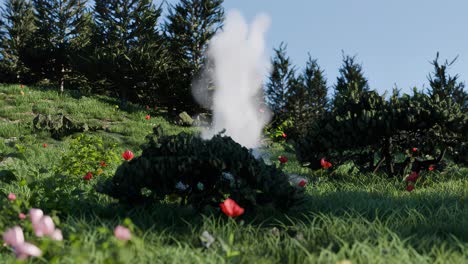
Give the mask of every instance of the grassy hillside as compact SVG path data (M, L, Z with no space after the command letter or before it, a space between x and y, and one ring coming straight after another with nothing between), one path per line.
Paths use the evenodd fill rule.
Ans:
M0 216L0 231L19 224L27 228L28 222L12 216L15 208L34 207L53 201L57 202L57 208L44 210L52 215L64 233L64 240L60 242L38 239L29 231L25 233L26 240L42 246L46 254L39 258L30 259L31 263L144 263L342 263L346 260L356 263L466 263L468 259L468 169L451 166L443 173L426 172L413 192L407 192L403 181L378 175L360 175L348 167L342 167L332 176L320 171L313 172L299 166L288 146L275 144L268 149L274 163L279 155L286 155L290 160L285 167L286 172L302 174L309 179L306 202L284 214L265 208L249 211L239 219L228 219L218 209L200 216L189 207L182 207L168 201L146 207L128 207L118 204L107 196L96 193L90 184L87 192L75 194L64 193L71 181L81 185L81 174L75 182L57 177L57 170L63 167L62 157L69 154L74 135L66 137L62 140L53 140L47 132L36 133L32 131L32 120L36 114L62 113L77 121L104 129L87 133L102 139L104 144L116 144L116 154L130 148L138 155L139 147L155 125L161 125L168 133L195 132L194 128L181 128L164 119L162 110L148 111L144 107L132 106L126 112L118 108L114 99L98 96L76 98L71 94L60 95L55 91L25 87L0 85L0 173L0 177L6 177L6 172L12 172L16 178L11 181L0 180L0 203L15 204ZM115 239L112 232L119 223L131 227L133 238L126 243ZM3 246L0 250L0 263L14 263L15 259L12 250ZM200 238L205 230L216 239L208 249L202 246ZM121 160L108 164L102 177L111 177ZM10 193L15 193L18 199L12 203L5 198ZM152 119L144 119L148 113Z

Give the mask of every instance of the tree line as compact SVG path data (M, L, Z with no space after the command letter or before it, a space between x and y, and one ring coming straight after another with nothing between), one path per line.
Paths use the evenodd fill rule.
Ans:
M162 1L158 6L150 0L96 0L90 7L87 0L6 0L0 12L0 82L30 84L46 81L56 86L61 91L68 89L77 89L119 97L124 105L127 100L138 103L177 106L189 108L197 107L191 95L191 82L200 72L205 60L203 55L209 40L222 25L224 14L222 6L223 0L182 0L168 7L168 13L163 22L162 11Z
M0 11L0 82L29 84L48 83L61 91L65 89L79 89L86 92L104 94L120 98L123 107L129 101L145 105L157 105L186 110L192 113L206 110L197 105L191 93L191 83L209 64L204 54L210 39L221 29L224 16L223 0L180 0L177 4L169 6L166 18L162 16L163 7L162 2L158 5L149 0L95 0L92 6L88 6L88 0L6 0ZM268 130L286 132L288 138L297 144L296 148L299 159L316 165L318 159L325 156L341 161L351 160L372 171L385 166L393 174L398 166L394 156L413 144L431 155L448 151L460 161L467 161L467 122L468 96L458 75L450 75L448 70L455 61L439 62L439 55L433 60L434 71L428 75L429 86L424 90L414 90L412 95L402 94L395 88L389 97L370 88L362 66L356 61L356 57L343 54L343 61L335 85L329 86L324 71L310 54L303 70L298 70L287 54L286 44L282 44L273 51L272 70L264 86L266 103L275 115Z

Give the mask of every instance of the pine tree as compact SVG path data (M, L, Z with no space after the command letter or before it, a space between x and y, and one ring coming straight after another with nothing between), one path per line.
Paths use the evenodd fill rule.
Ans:
M339 75L337 78L337 82L335 86L335 90L334 107L339 108L351 100L357 100L365 92L369 91L369 87L367 79L364 76L362 68L362 65L355 63L356 57L354 56L352 57L348 55L343 55L343 64L339 71Z
M165 49L163 40L157 26L161 12L161 8L154 5L151 0L96 0L94 8L95 12L95 33L93 39L93 49L89 51L88 58L91 62L87 75L94 80L104 84L105 88L120 97L122 106L125 106L127 101L142 101L152 92L161 94L160 88L165 86L158 79L165 73L168 62L165 56Z
M303 72L291 87L292 89L289 99L289 104L288 109L290 109L293 119L296 131L299 136L304 135L311 123L326 112L328 103L327 94L327 82L324 76L324 72L319 66L316 60L312 59L310 55Z
M192 97L191 86L192 81L200 74L206 59L204 54L207 48L209 41L221 27L224 16L224 10L222 6L224 0L181 0L178 4L169 7L169 13L165 27L166 37L169 42L170 52L172 59L176 64L176 68L171 72L170 77L173 81L174 96L179 101L172 103L183 105L196 106Z
M24 64L22 58L27 42L30 40L35 29L33 9L30 1L24 0L9 0L5 2L5 6L1 9L0 16L0 71L2 71L5 76L0 76L5 81L26 82L29 78L29 70Z
M72 77L74 73L72 67L72 57L81 52L84 47L89 44L90 36L90 14L86 12L86 4L87 0L33 0L35 12L37 30L35 33L34 39L30 46L33 50L30 53L30 63L43 77L56 81L59 85L61 93L64 89L65 81Z
M468 93L464 91L465 85L463 82L459 82L459 75L451 76L448 73L448 68L454 64L457 58L456 58L450 62L446 61L442 64L439 64L438 60L439 58L439 53L437 53L436 57L432 63L434 67L434 72L428 76L428 79L430 84L430 88L428 92L432 99L438 98L440 101L448 99L460 105L463 109L468 110Z
M297 85L298 82L295 76L295 68L286 53L286 45L282 42L277 50L275 48L275 56L272 60L272 70L267 84L266 85L266 100L274 115L274 124L285 120L289 114L287 112L288 104L290 100L289 98L293 89L292 87Z

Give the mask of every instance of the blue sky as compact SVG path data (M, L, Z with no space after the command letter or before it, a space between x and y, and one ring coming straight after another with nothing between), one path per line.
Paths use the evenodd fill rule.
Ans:
M329 85L335 84L342 57L341 49L347 54L357 55L358 61L363 63L363 68L372 88L381 92L392 89L396 85L405 92L409 92L415 86L420 88L427 85L427 75L432 69L430 63L435 57L438 50L442 58L451 60L458 55L458 60L451 69L452 74L459 73L461 80L468 80L468 0L287 0L225 0L225 10L237 8L250 20L258 13L263 12L271 16L272 22L267 41L270 51L284 40L288 45L288 53L298 67L303 68L309 51L313 58L317 58L319 63L325 69Z
M259 13L265 13L271 16L272 22L267 38L268 49L272 55L272 50L283 41L288 44L288 54L299 69L303 68L309 51L313 58L317 58L321 67L325 70L330 87L335 83L342 57L341 51L351 55L357 55L358 61L363 64L363 68L372 88L381 92L392 89L395 85L407 93L415 86L419 88L427 85L427 75L432 69L430 62L439 50L442 59L452 59L458 55L457 63L451 69L451 73L460 75L461 80L468 81L468 0L287 0L225 0L224 6L226 10L237 9L250 21ZM176 3L178 0L167 0L168 3ZM162 3L158 0L154 3Z

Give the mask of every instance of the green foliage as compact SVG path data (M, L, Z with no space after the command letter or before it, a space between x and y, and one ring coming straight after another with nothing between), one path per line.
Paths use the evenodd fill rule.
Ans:
M110 166L115 166L121 160L116 150L117 144L105 144L101 138L97 136L91 136L86 134L82 134L74 138L70 143L69 148L62 156L60 164L55 170L57 174L67 175L73 177L79 177L80 179L88 172L92 172L94 176L101 177L98 175L109 175L109 170L105 167ZM104 162L106 165L102 167L101 162Z
M407 95L400 96L396 91L388 101L374 91L352 92L346 97L341 97L339 107L335 105L332 112L328 113L309 127L308 135L300 140L295 147L301 161L311 163L313 167L318 168L320 157L330 157L334 163L340 164L351 160L364 171L376 171L381 169L390 174L403 174L406 167L411 165L408 161L397 161L396 157L416 146L421 154L435 157L447 151L452 154L457 147L466 144L468 117L461 109L459 105L450 100L434 101L427 95L415 90L413 96ZM439 159L431 159L436 163L440 161ZM384 161L387 166L381 166ZM425 164L426 169L429 164Z
M171 94L170 99L171 105L189 110L197 105L192 97L191 84L194 78L200 74L203 67L207 67L205 53L209 41L221 27L224 16L224 10L222 6L224 0L181 0L176 4L169 7L167 21L165 24L165 35L168 42L171 60L175 63L169 74L169 80L168 84L171 88Z
M3 82L27 83L32 81L32 78L30 70L23 62L24 56L24 50L31 39L35 29L33 8L29 0L8 0L4 2L5 6L1 8L0 17L0 79Z
M217 206L220 201L227 196L231 197L243 206L248 207L256 205L270 204L279 209L286 210L297 202L301 197L299 189L291 186L286 175L274 166L269 166L254 158L250 151L235 142L229 137L218 135L209 140L204 140L197 136L182 133L175 136L165 136L159 128L155 128L154 135L148 137L149 143L145 145L141 156L121 165L112 179L103 183L101 187L103 192L123 202L137 203L147 201L162 200L169 196L180 196L182 200L200 209L207 205Z
M285 44L281 43L280 47L274 50L275 52L275 56L272 60L272 70L266 88L266 100L274 115L273 123L277 124L281 123L288 117L287 110L289 98L292 89L292 86L296 84L295 73L295 69L289 57L287 57Z
M92 81L97 85L96 91L104 91L108 94L120 96L122 106L126 106L127 99L136 102L144 101L150 104L155 104L148 98L163 98L167 91L164 82L167 70L171 63L167 56L166 47L158 28L158 20L161 14L161 8L154 5L151 0L126 1L122 0L99 0L94 3L95 14L94 19L95 24L92 44L86 51L79 69Z
M86 12L86 7L87 0L32 0L35 11L36 30L32 39L28 43L26 63L36 74L43 78L46 78L55 82L59 85L61 93L64 90L65 82L73 82L74 79L80 78L72 62L73 58L83 51L86 46L90 44L91 25L90 14Z
M328 104L327 93L327 85L323 70L318 65L317 60L313 60L309 54L309 59L303 72L296 79L291 88L290 94L288 98L288 106L291 122L294 124L286 130L289 138L295 139L304 136L307 132L308 126L326 112Z
M356 57L354 56L352 57L348 55L343 55L343 64L339 71L340 74L337 78L337 82L335 86L335 91L334 106L339 108L343 102L342 103L342 99L346 101L348 97L352 94L355 96L359 96L361 93L369 91L369 87L367 79L364 76L362 68L362 65L355 63Z

